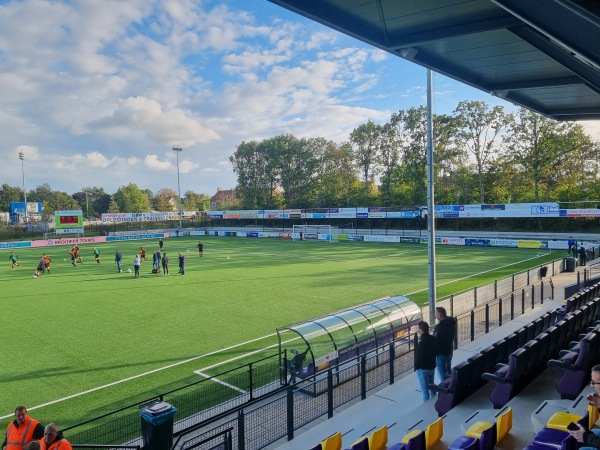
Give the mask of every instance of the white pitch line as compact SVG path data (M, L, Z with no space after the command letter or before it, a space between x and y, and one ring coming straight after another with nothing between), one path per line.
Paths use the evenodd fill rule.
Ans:
M172 364L123 379L107 384L74 394L42 404L31 407L28 407L28 410L34 410L55 404L90 393L110 387L139 378L187 363L213 355L251 343L275 336L277 334L273 333L273 334L268 335L251 340L212 352ZM0 420L13 417L14 413L0 417Z
M200 371L193 371L196 373L201 376L205 377L206 379L210 379L215 382L237 391L244 394L247 394L248 392L238 387L220 380L220 379L216 378L212 378L208 375Z
M478 275L484 274L490 272L507 267L508 267L538 258L540 256L536 256L519 261L501 266L474 274L453 280L448 281L444 283L438 284L436 286L442 286L474 277ZM403 295L410 295L428 290L428 288L425 288L409 293Z

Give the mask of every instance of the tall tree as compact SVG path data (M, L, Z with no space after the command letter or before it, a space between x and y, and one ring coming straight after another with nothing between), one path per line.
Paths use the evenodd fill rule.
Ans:
M378 165L377 165L380 146L381 127L369 120L367 124L360 125L351 132L350 137L350 142L353 148L354 154L354 160L358 169L361 174L364 185L365 195L369 196L372 190L374 177L378 174Z
M157 192L154 196L152 203L153 207L156 211L177 211L179 206L179 202L178 195L174 190L167 188L163 188Z
M184 193L183 207L185 211L207 211L210 206L210 196L203 194L198 194L193 191L189 190Z
M23 190L18 187L13 187L5 183L1 185L0 192L0 211L9 211L10 202L16 202L23 201Z
M510 119L509 115L505 113L503 107L498 105L491 108L487 103L479 101L462 101L453 112L460 122L461 128L457 134L457 140L460 146L474 157L479 181L479 203L485 203L484 176L493 157L500 154L500 134L507 125Z
M133 213L136 212L146 212L150 211L150 202L146 194L133 183L131 183L126 186L121 186L113 196L114 199L118 205L121 212Z

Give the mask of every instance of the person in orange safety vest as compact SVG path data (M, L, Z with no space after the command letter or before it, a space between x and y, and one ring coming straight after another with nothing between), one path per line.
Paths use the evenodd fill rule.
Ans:
M59 432L56 424L52 423L45 427L44 434L44 438L40 442L40 450L72 450L71 444L63 437L62 432Z
M29 417L25 406L17 406L15 410L15 420L10 423L7 428L5 440L1 447L6 450L22 450L29 442L43 438L44 434L44 427L36 420Z

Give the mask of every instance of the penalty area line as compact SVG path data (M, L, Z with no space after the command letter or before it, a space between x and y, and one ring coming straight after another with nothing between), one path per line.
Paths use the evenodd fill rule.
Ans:
M248 392L238 387L223 381L217 378L215 378L198 370L199 371L193 371L197 374L205 378L205 379L209 379L217 383L243 394L247 394Z
M276 336L276 332L272 334L268 335L251 340L222 349L174 363L166 366L155 369L149 371L100 386L54 400L36 406L28 407L28 410L34 410L59 403L68 400L91 393L98 391L120 384L130 381L184 364L204 358L245 345L275 336ZM14 412L8 415L0 416L0 420L12 417L14 417Z

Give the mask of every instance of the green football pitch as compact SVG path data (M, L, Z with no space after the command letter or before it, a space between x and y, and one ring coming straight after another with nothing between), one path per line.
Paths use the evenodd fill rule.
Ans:
M97 245L101 252L101 264L94 262L91 245L80 246L84 264L71 265L66 247L15 250L23 267L10 270L9 250L0 250L1 313L0 318L1 363L0 388L3 396L0 425L5 427L17 404L29 406L32 415L45 424L54 420L63 428L118 408L200 379L195 370L215 374L228 367L252 360L252 353L276 344L276 328L391 295L405 295L421 304L427 303L427 246L421 245L345 242L333 243L222 237L204 237L205 255L199 258L196 248L197 238L173 238L165 240L165 250L170 258L170 275L151 274L151 260L143 264L139 280L125 270L132 267L133 256L143 244L150 259L158 241L132 241ZM563 253L538 250L437 246L438 298L558 259ZM52 273L32 279L33 272L43 251L52 258ZM118 247L124 255L124 272L117 273L114 254ZM178 276L177 255L180 251L186 255L186 274Z

